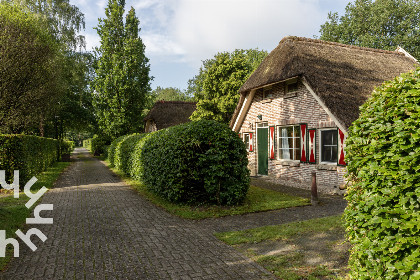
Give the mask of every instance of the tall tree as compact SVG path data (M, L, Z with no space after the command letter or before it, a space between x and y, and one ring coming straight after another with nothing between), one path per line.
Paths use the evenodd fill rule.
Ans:
M34 127L39 127L40 134L43 134L45 120L52 114L63 91L62 66L64 59L61 46L50 33L46 22L32 13L24 12L16 6L2 3L0 7L0 112L0 133L20 133L33 131Z
M85 39L83 35L78 34L81 30L85 28L84 15L78 8L77 6L70 4L70 0L7 0L4 2L9 2L19 6L24 10L37 14L43 17L48 23L47 27L54 36L62 43L68 46L69 49L74 50L78 48L85 48Z
M143 126L141 116L144 107L146 96L150 90L150 85L151 77L149 76L150 68L149 61L145 54L145 47L139 35L139 21L133 8L127 14L125 24L123 19L125 0L109 0L107 8L105 9L106 19L100 19L96 29L100 37L101 43L100 47L96 48L97 62L95 68L96 76L92 84L94 89L93 103L98 122L99 127L104 134L111 137L115 137L132 132L140 131Z
M199 74L189 81L188 93L194 92L195 101L198 101L196 110L191 117L192 120L207 119L215 120L224 123L229 123L231 117L239 99L239 89L250 75L258 66L268 53L264 51L256 49L250 49L248 50L236 50L232 53L224 52L216 54L213 59L205 60L199 70Z
M321 27L320 32L321 34L320 39L354 45L389 50L395 50L399 45L416 58L420 58L420 0L357 0L348 4L344 15L340 17L337 13L329 13L327 21Z

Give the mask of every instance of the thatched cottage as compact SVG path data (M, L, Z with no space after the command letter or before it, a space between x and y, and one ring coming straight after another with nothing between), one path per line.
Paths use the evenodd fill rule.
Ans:
M324 191L333 192L344 185L345 162L344 143L349 126L358 118L360 106L367 100L373 89L384 81L389 80L405 72L415 69L418 64L416 60L403 50L389 51L358 47L312 39L293 37L285 37L279 44L266 58L240 89L240 99L230 124L231 128L243 138L249 150L249 167L253 175L268 175L274 177L283 184L307 188L311 186L311 172L316 170L318 187Z
M172 126L173 126L191 121L188 119L196 109L196 102L168 101L162 100L156 102L148 114L144 119L145 125L145 133L160 130Z

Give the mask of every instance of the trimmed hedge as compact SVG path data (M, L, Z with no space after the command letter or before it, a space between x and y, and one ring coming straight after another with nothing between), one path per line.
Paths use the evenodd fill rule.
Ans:
M83 147L89 150L90 152L91 150L91 141L92 139L91 138L83 140Z
M114 162L114 166L118 169L122 171L127 175L130 175L130 168L132 170L134 157L133 152L137 144L146 134L133 134L125 137L120 141L118 143L115 151Z
M107 152L108 148L107 146L111 143L111 141L108 137L99 135L94 135L93 138L89 139L83 140L83 147L87 149L95 155L97 156L103 154Z
M349 186L347 195L348 205L345 211L345 217L349 240L352 245L349 263L351 279L420 279L420 68L413 72L402 75L386 83L374 90L372 97L362 106L359 119L355 121L350 129L346 144Z
M119 138L112 143L109 153L109 159L116 167L132 177L143 182L149 190L170 201L178 203L207 203L227 205L239 204L245 197L248 190L250 181L247 156L245 145L238 136L225 125L212 121L202 120L172 127L149 134L136 134Z
M0 170L6 170L6 179L9 183L13 181L13 170L19 170L20 184L22 188L30 178L43 171L58 159L61 157L60 150L60 141L53 139L34 136L22 135L0 135Z

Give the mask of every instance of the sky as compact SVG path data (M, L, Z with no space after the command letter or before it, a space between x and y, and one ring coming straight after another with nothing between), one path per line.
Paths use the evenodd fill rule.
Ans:
M140 21L140 35L146 47L146 55L150 60L151 74L154 78L151 84L152 88L161 87L174 87L183 90L187 88L189 79L198 74L202 61L213 58L218 52L231 51L238 49L244 49L257 48L261 50L272 51L285 36L297 36L311 38L318 36L321 24L325 23L329 12L337 12L343 16L347 4L351 0L126 0L125 10L128 11L131 7L135 8L136 14ZM85 16L86 28L81 34L85 36L87 45L86 50L91 51L96 46L100 45L99 37L93 28L97 26L99 18L104 18L108 0L70 0L71 5L76 5Z

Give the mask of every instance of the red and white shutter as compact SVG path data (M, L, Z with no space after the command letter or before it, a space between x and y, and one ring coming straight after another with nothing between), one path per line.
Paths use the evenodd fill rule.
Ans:
M275 128L274 126L270 126L269 129L269 155L270 159L275 159Z
M316 142L316 129L309 129L308 132L308 162L311 163L316 163L316 150L315 146Z
M252 152L253 150L253 134L251 131L249 134L249 152Z
M345 135L339 128L338 131L338 165L346 166L345 158L345 154L344 149L345 145L344 143L345 139Z
M300 124L301 139L300 143L301 147L301 157L300 161L303 162L307 162L307 138L306 140L307 134L306 132L307 128L307 124Z

